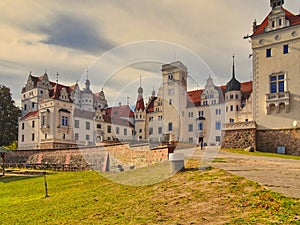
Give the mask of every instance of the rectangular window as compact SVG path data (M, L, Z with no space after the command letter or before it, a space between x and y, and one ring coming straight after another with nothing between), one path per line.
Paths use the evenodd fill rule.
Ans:
M24 142L25 138L24 134L23 136L22 134L22 142Z
M266 49L266 56L267 58L272 56L272 52L271 49Z
M139 133L142 133L142 129L139 129Z
M79 134L77 133L75 133L75 140L79 140Z
M25 125L26 124L22 123L22 130L24 130Z
M188 127L188 131L191 132L193 131L193 124L189 124Z
M189 139L189 143L193 143L193 138L191 136Z
M128 129L124 128L123 132L126 137L127 135L127 130Z
M89 141L90 140L90 136L88 135L86 135L86 140Z
M35 138L35 134L33 133L32 133L32 140L33 142Z
M86 130L90 130L90 122L87 121L86 124Z
M286 92L285 91L285 76L281 74L279 75L274 75L270 76L270 93Z
M221 141L221 137L220 136L216 136L216 142L220 142Z
M79 128L79 120L75 120L74 126L75 128Z
M152 135L153 133L153 128L151 126L149 129L149 135Z
M107 128L107 133L111 133L111 126L108 125Z
M61 118L61 125L64 126L68 126L68 118L69 117L63 116Z
M279 19L278 23L280 27L282 24L282 19Z
M169 105L172 105L172 99L169 99Z
M198 130L203 130L203 123L199 123L198 126Z
M32 121L32 128L36 127L35 126L35 121Z
M233 105L230 106L230 111L233 111Z
M119 134L120 130L119 132L119 127L116 127L116 134Z
M162 134L162 127L159 127L158 130L158 134Z
M102 125L101 124L97 124L97 129L102 129Z
M42 122L41 120L42 126L42 127L46 126L46 116L42 116Z
M289 51L289 45L284 45L283 48L283 54L287 54Z
M219 120L217 123L216 121L215 128L216 130L220 130L221 128L221 122Z
M199 111L198 114L199 117L204 117L204 111Z
M234 123L234 119L230 118L229 122L232 123Z
M173 126L172 122L169 122L168 125L168 131L172 131L173 130Z
M35 105L34 101L33 103L32 101L32 109L34 109Z

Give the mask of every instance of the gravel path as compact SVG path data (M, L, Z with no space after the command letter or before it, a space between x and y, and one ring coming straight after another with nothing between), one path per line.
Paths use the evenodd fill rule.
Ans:
M286 196L291 197L300 198L300 160L296 160L279 158L259 156L232 153L221 151L216 147L207 147L203 150L198 149L200 148L192 149L176 150L179 152L184 152L186 157L201 159L202 164L209 165L226 170L227 171L236 175L241 176L253 181L257 182L266 187L272 190L283 194Z

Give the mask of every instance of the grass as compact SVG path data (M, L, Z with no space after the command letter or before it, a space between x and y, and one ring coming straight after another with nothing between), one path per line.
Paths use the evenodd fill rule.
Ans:
M44 183L44 177L26 178L8 177L0 178L0 224L229 224L300 224L300 200L287 197L265 189L254 182L232 175L225 171L213 168L206 171L198 171L199 161L189 160L189 165L186 166L186 171L178 173L161 182L152 185L142 186L127 186L113 182L93 171L53 173L47 176L49 193L50 197L45 198ZM122 174L110 175L116 177L121 176L121 180L128 181L129 177L140 174L162 178L154 174L154 167L147 172L132 171ZM132 179L140 183L140 178Z
M288 155L274 153L262 152L257 151L253 152L248 152L243 149L222 149L222 151L234 153L249 155L263 156L272 157L288 159L291 159L300 160L300 156Z

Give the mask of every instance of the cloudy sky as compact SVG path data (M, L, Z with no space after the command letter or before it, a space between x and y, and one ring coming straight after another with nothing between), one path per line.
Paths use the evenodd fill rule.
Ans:
M88 73L94 92L99 91L103 88L110 101L116 101L116 95L123 104L129 96L131 105L135 99L140 75L142 75L142 83L145 95L150 95L153 88L157 91L159 84L161 64L179 60L188 67L190 79L188 84L190 90L203 87L209 74L213 77L216 84L221 85L225 84L230 78L232 66L232 54L236 56L236 73L239 80L246 81L251 79L251 61L248 57L251 52L250 43L242 38L245 34L251 34L252 23L256 18L259 24L270 11L269 0L212 0L208 1L180 0L106 0L72 1L0 0L1 11L0 18L0 69L1 83L11 88L15 100L20 105L20 91L26 81L30 71L35 75L41 75L46 70L51 80L55 81L57 71L60 75L59 82L70 86L78 80L82 87ZM299 0L286 0L285 8L298 15L300 6Z

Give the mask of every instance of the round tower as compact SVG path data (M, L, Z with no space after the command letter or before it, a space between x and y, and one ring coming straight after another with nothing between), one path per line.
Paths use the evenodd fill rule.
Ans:
M236 79L235 74L235 65L234 61L235 57L233 55L233 58L232 78L226 85L225 98L225 123L231 123L238 122L238 113L240 110L242 97L241 86L240 82Z

